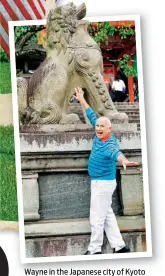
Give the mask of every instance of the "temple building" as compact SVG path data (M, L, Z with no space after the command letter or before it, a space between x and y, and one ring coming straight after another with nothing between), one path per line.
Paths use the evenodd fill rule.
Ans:
M134 88L135 83L134 83L137 79L137 64L136 47L136 43L135 32L131 35L127 36L123 38L119 31L115 31L114 35L110 35L107 42L102 42L100 43L100 47L102 51L104 68L104 78L105 82L109 85L111 85L115 77L117 72L120 72L121 77L125 83L127 89L128 99L129 102L133 102L135 101ZM134 71L134 76L129 76L127 77L122 71L122 70L118 64L117 66L117 61L121 58L122 58L124 54L128 55L129 56L128 65L132 66ZM123 27L124 26L128 26L132 28L132 30L135 30L135 22L133 21L110 21L109 24L119 29ZM96 26L96 23L92 23L92 26Z

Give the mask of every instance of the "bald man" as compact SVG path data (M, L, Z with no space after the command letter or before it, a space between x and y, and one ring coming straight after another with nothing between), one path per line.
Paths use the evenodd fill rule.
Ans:
M139 164L136 162L131 162L120 152L118 143L113 133L111 133L111 123L108 118L103 116L98 118L94 112L90 107L84 98L84 93L82 89L78 87L79 88L75 88L75 93L74 98L79 101L82 107L85 111L87 116L91 123L95 128L96 135L93 141L93 144L90 156L88 162L88 172L91 179L91 191L90 214L91 234L90 243L87 251L84 255L102 254L101 248L103 243L104 229L111 247L114 253L127 253L131 250L126 246L124 241L121 235L117 222L111 206L112 202L112 197L113 193L116 188L116 162L119 161L123 166L125 170L127 166L136 166Z

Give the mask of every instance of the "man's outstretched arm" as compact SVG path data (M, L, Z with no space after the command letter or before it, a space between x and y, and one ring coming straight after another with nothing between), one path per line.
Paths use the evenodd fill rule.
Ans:
M86 101L84 97L84 92L80 87L76 87L78 88L75 88L75 91L76 95L73 95L73 99L74 98L79 101L83 109L85 110L90 107L88 103Z
M122 154L120 154L117 159L119 163L121 163L123 166L124 170L125 170L127 166L139 166L139 163L138 162L130 161Z
M79 101L82 107L85 111L88 118L92 125L95 127L96 122L98 118L97 117L94 111L93 110L86 101L84 97L84 91L79 87L74 89L76 90L75 91L76 95L73 95L74 98Z

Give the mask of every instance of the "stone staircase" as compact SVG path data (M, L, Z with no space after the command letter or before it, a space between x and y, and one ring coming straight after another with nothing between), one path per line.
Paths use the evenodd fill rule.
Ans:
M132 103L130 102L122 102L120 103L115 103L115 105L118 111L120 112L124 112L128 115L129 119L129 123L136 123L137 125L137 130L140 131L140 118L139 107L139 103L137 102Z
M115 105L118 111L120 112L124 112L128 115L129 119L129 123L136 123L137 125L137 131L140 131L140 120L139 107L139 103L137 102L132 103L128 102L122 102L120 103L115 103ZM85 123L84 116L81 107L79 103L72 103L69 105L68 112L69 113L74 113L78 114L79 117L83 123Z

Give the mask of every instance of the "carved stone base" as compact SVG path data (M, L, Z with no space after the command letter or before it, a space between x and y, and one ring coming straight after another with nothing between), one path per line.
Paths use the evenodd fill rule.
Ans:
M23 192L23 197L24 215L24 220L26 221L30 221L39 220L40 218L40 216L38 212L39 208L39 192L37 178L38 180L38 175L36 172L35 174L31 173L27 174L23 174L22 176Z
M129 121L128 116L126 113L121 113L117 112L117 113L112 114L110 117L111 122L114 123L128 123L128 119Z
M64 115L60 121L59 124L64 124L62 125L71 124L81 124L82 123L80 119L77 114L67 114L69 115Z
M127 170L122 170L121 168L121 191L122 195L123 213L125 215L139 215L144 213L143 193L143 189L142 176L141 168L132 168L127 167Z

